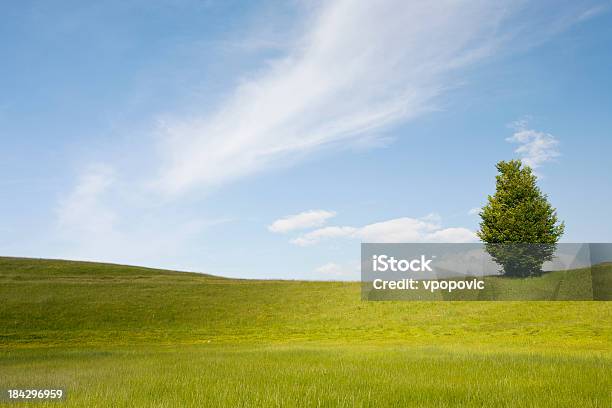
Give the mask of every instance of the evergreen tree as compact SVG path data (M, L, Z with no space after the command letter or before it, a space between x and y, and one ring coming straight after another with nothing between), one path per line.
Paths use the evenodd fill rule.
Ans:
M548 201L547 196L543 194L536 184L537 179L529 166L523 166L521 160L500 161L496 166L499 173L496 177L496 193L488 198L488 203L480 212L481 219L480 228L476 235L486 244L487 251L502 268L505 275L522 277L540 274L543 262L552 259L558 240L564 232L564 223L559 221L555 210Z

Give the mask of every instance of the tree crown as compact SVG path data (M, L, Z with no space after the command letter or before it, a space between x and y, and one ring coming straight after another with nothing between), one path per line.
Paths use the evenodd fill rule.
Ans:
M480 229L477 234L480 239L487 243L540 243L555 244L564 232L564 223L559 221L555 210L549 203L546 195L542 193L536 183L537 179L529 166L524 166L520 160L512 160L510 161L500 161L496 166L499 173L496 177L496 193L492 196L488 196L488 202L482 209L480 213L481 218Z

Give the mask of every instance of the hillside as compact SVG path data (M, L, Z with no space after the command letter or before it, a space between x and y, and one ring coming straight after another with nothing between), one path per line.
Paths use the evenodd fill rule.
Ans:
M573 346L585 350L609 350L612 339L611 309L608 302L366 302L360 300L359 283L245 280L228 279L206 275L97 263L9 258L0 258L0 328L0 347L25 347L43 345L62 345L246 343L336 342L362 344L390 343L420 345L470 345L541 348Z

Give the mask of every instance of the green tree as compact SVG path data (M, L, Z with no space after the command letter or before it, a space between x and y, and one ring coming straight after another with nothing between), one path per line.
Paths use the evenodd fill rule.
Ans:
M564 231L564 223L559 221L555 210L549 203L546 195L542 193L536 183L537 179L529 166L524 166L520 160L498 162L496 166L499 173L496 177L496 193L488 198L488 202L480 211L481 223L477 235L486 245L487 251L502 268L505 275L523 277L541 274L542 264L546 261L551 260L556 248L556 244Z

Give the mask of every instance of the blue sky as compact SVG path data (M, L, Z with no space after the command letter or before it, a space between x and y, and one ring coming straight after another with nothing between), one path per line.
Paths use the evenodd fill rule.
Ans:
M474 212L494 190L495 162L520 157L535 166L542 187L566 224L565 242L611 242L612 220L609 216L612 138L612 4L608 1L537 2L511 1L370 2L326 1L131 1L8 2L0 10L0 255L96 260L205 272L228 276L303 279L357 279L360 241L413 241L460 242L473 240L479 221Z

